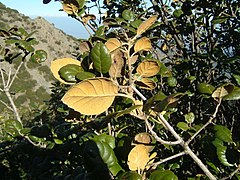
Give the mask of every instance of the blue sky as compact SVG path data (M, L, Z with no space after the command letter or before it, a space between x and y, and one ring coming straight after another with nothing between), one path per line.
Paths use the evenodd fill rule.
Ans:
M56 2L53 0L48 4L44 4L43 5L42 0L0 0L0 2L7 6L7 7L18 10L19 12L24 14L28 16L67 16L64 12L58 10L62 7L60 2Z

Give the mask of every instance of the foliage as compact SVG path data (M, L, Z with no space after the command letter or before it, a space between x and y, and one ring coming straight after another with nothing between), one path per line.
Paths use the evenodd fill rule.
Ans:
M202 178L216 179L239 178L239 145L239 102L240 97L239 84L239 22L239 2L226 0L214 2L204 1L150 1L146 3L142 1L101 1L67 0L61 2L66 13L84 25L91 35L89 39L81 42L79 52L75 59L64 58L53 61L51 67L54 77L61 82L52 87L52 98L48 103L48 108L35 117L35 123L40 119L45 122L26 128L18 121L11 119L5 121L4 125L1 152L2 167L8 170L5 176L17 174L24 179L38 178L93 179L181 179L187 178L191 179ZM92 8L97 8L100 17L96 18L91 12ZM32 50L25 42L19 45L28 51ZM28 154L23 150L28 147ZM50 0L42 2L47 4ZM18 157L23 160L18 162ZM20 153L14 150L18 148ZM16 153L20 154L15 158Z

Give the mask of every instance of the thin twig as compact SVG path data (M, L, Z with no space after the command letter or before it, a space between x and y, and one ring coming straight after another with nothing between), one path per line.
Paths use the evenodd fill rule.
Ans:
M25 61L21 61L21 62L18 67L12 78L12 79L8 87L10 90L10 88L12 85L20 69L24 62Z
M206 124L205 124L192 136L187 140L189 141L186 141L187 146L196 136L210 124L211 124L214 119L215 119L217 114L219 110L219 108L221 104L221 99L220 99L215 109L215 111Z
M239 164L236 170L234 170L231 174L230 172L229 176L223 178L220 180L232 179L233 176L240 171L240 164Z
M9 109L9 110L14 111L8 104L1 100L0 101L1 103Z

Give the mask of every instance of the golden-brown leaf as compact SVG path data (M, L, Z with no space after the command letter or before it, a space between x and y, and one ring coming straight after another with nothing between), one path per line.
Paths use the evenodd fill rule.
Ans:
M219 87L213 92L212 97L215 98L220 98L218 99L222 98L227 95L233 91L234 87L232 84L226 84L228 85L224 85L220 87Z
M59 74L59 70L64 66L68 65L69 64L75 64L80 66L80 64L81 66L80 61L70 58L65 58L61 59L58 59L51 62L51 67L50 65L51 73L52 71L54 77L61 82L65 84L73 84L75 83L70 83L65 81L61 78Z
M132 65L133 64L137 61L139 56L137 55L133 55L135 56L130 57L130 61Z
M128 164L129 168L131 171L140 170L144 170L149 160L149 156L147 148L143 145L136 145L130 152L128 156Z
M75 0L66 0L62 3L62 7L63 9L66 13L71 15L72 14L78 13L77 12L79 8L79 5L77 1Z
M86 24L87 24L89 20L96 20L96 16L92 14L87 14L83 16L82 19L83 23Z
M144 51L149 51L152 47L150 39L146 37L142 37L141 39L137 40L136 44L134 46L134 50L135 52Z
M145 133L141 133L137 134L134 138L134 141L139 144L144 144L145 146L148 150L148 152L152 151L154 147L154 146L151 145L153 138L149 133L147 133L143 132Z
M79 49L81 52L81 53L90 52L90 48L89 43L88 41L82 41L84 42L80 42Z
M108 39L108 40L105 44L109 51L111 52L119 48L120 46L121 48L121 42L116 38L112 38Z
M138 74L142 77L150 77L156 75L160 70L160 68L157 62L153 60L146 60L142 62L141 62L137 68L137 70L136 70Z
M70 88L67 92L62 99L63 104L64 103L74 110L86 115L96 115L101 113L107 110L111 105L114 100L115 97L118 93L118 87L110 80L106 78L93 78L95 79L90 79L84 80Z
M157 86L155 82L148 78L142 78L138 81L135 81L136 84L139 85L140 88L148 90L152 90L156 88L156 86Z
M157 19L157 17L158 16L154 15L152 16L142 23L140 25L137 30L137 35L139 35L143 33L149 29L151 25L153 25Z
M115 51L111 53L112 61L113 61L109 71L110 78L111 77L114 79L118 77L122 77L122 69L124 65L123 53L119 50L115 50Z

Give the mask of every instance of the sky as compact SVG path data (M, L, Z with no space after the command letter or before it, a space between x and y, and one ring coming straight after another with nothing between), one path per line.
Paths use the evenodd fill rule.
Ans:
M87 32L79 22L78 22L74 19L70 17L68 17L66 13L62 11L58 11L62 8L62 6L60 2L56 2L53 0L48 4L44 4L43 5L42 0L0 0L0 2L10 8L15 9L19 12L23 14L32 18L34 18L40 16L44 17L47 20L51 23L52 23L58 28L62 30L66 33L71 35L77 38L86 38L89 36Z
M43 4L42 0L0 0L0 2L7 6L7 7L18 10L21 13L27 16L68 16L63 12L58 10L62 7L60 2L56 2L53 0L48 4Z

